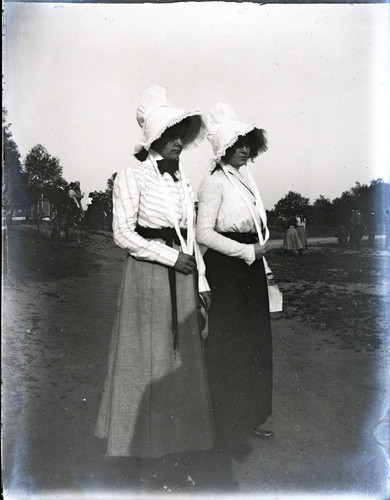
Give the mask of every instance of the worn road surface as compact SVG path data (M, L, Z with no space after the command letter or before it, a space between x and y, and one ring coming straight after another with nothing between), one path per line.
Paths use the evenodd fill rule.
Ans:
M105 457L105 441L94 438L93 432L104 379L110 335L124 256L107 234L89 234L87 247L79 250L71 242L60 248L57 243L41 241L34 226L14 226L9 229L3 288L3 483L5 499L154 498L164 496L171 498L291 498L372 498L385 499L389 497L386 440L386 401L388 396L386 346L370 351L345 348L339 339L326 330L319 330L304 324L298 318L273 320L274 352L274 411L266 425L277 433L273 439L261 440L249 437L247 449L237 452L215 449L209 452L190 452L153 460Z

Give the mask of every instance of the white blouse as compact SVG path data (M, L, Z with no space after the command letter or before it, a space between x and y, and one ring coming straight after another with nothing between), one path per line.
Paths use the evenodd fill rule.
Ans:
M198 243L230 256L241 258L250 266L255 260L254 244L243 244L218 234L222 232L256 233L256 228L251 214L245 202L221 169L203 179L198 191L199 203L197 225L197 239ZM235 176L242 191L251 204L255 204L255 196L248 181L234 167L226 165L229 174ZM255 212L261 228L260 216Z
M179 250L168 246L161 240L143 238L135 230L137 224L149 228L157 228L174 227L169 217L165 196L162 190L159 175L154 168L153 161L161 159L160 155L150 149L148 158L142 163L134 159L134 164L126 168L119 173L114 181L113 194L113 234L115 243L126 250L135 258L159 263L173 268L178 258ZM170 197L180 228L187 228L187 214L183 182L180 178L176 183L168 173L164 173L163 180L167 192ZM209 289L205 276L205 265L197 244L195 243L195 252L199 277L199 291L205 291ZM187 189L194 200L192 186L187 182Z

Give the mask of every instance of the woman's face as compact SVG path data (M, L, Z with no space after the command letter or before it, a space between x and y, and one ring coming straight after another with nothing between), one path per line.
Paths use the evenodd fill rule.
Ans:
M237 169L246 164L251 152L248 140L244 137L240 137L226 152L225 159L226 157L226 162L232 166Z
M185 136L187 130L187 126L183 123L179 123L169 128L163 133L161 137L152 144L152 148L161 155L164 159L171 160L178 160L183 148L183 140Z

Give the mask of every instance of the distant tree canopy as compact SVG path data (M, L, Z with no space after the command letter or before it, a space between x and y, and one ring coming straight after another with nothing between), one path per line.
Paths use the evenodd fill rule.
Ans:
M90 192L89 196L92 200L90 205L88 206L87 215L91 229L102 229L108 225L111 229L112 219L112 212L113 208L112 197L112 192L114 183L117 173L113 173L107 181L107 186L105 191L98 191Z
M369 216L374 211L377 224L383 224L385 220L386 205L389 189L389 185L380 178L371 181L369 185L363 184L356 182L355 186L343 193L332 201L321 194L311 205L309 199L302 196L298 193L291 191L276 203L273 210L268 212L270 223L274 224L278 221L284 221L290 217L302 214L306 217L310 225L319 226L348 226L350 221L352 210L360 209L367 220Z
M314 201L307 214L311 220L316 225L322 226L333 225L332 222L334 219L334 208L332 202L327 198L321 195Z
M106 192L107 192L111 195L112 193L114 182L117 175L117 172L116 172L111 175L111 176L107 181L107 187Z
M59 159L49 154L45 147L39 144L32 148L26 156L24 164L25 172L27 176L27 182L32 194L33 201L41 192L45 192L45 188L52 187L66 187L67 183L62 176L63 170Z
M99 190L101 191L96 191L89 193L89 194L92 199L92 204L97 202L102 204L107 214L112 212L112 192L114 183L117 173L113 173L107 181L107 186L105 191Z
M10 128L12 124L5 123L6 112L3 109L3 143L4 165L2 177L2 184L3 206L6 212L11 212L15 207L24 208L29 205L29 201L27 185L27 178L23 170L18 148L12 137L12 134Z
M335 224L342 225L348 225L350 216L352 210L360 209L366 218L373 211L377 218L378 223L383 223L385 218L386 202L386 193L389 185L380 178L370 181L370 185L362 184L356 182L355 186L348 191L344 191L340 197L336 198L332 201L333 215L331 219Z
M300 214L306 215L309 204L309 198L304 197L297 192L289 191L286 195L277 202L274 207L274 212L277 217L287 219L293 216Z

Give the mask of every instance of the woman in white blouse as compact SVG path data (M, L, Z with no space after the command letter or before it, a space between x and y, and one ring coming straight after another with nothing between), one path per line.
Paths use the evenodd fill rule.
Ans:
M217 438L223 444L233 440L244 441L244 433L249 432L254 436L265 438L273 436L273 432L262 427L272 411L272 343L265 262L266 242L269 236L265 211L256 185L249 171L244 172L248 161L253 159L266 149L264 131L236 120L234 108L224 103L218 103L212 110L208 119L208 138L213 146L214 158L211 172L201 183L198 194L199 203L197 229L197 241L208 248L204 256L206 266L206 275L212 291L212 301L209 313L209 333L205 345L206 360Z
M204 450L213 446L213 431L210 404L196 308L199 291L209 303L209 292L203 260L194 238L194 198L191 186L186 178L179 160L182 149L195 145L205 136L205 126L199 111L189 112L171 107L166 97L166 90L154 85L144 92L137 111L137 119L142 129L142 136L135 155L138 160L117 175L113 191L113 229L115 242L127 251L123 279L119 295L117 313L110 348L107 374L95 432L98 437L108 439L107 455L118 456L157 457L185 450Z

